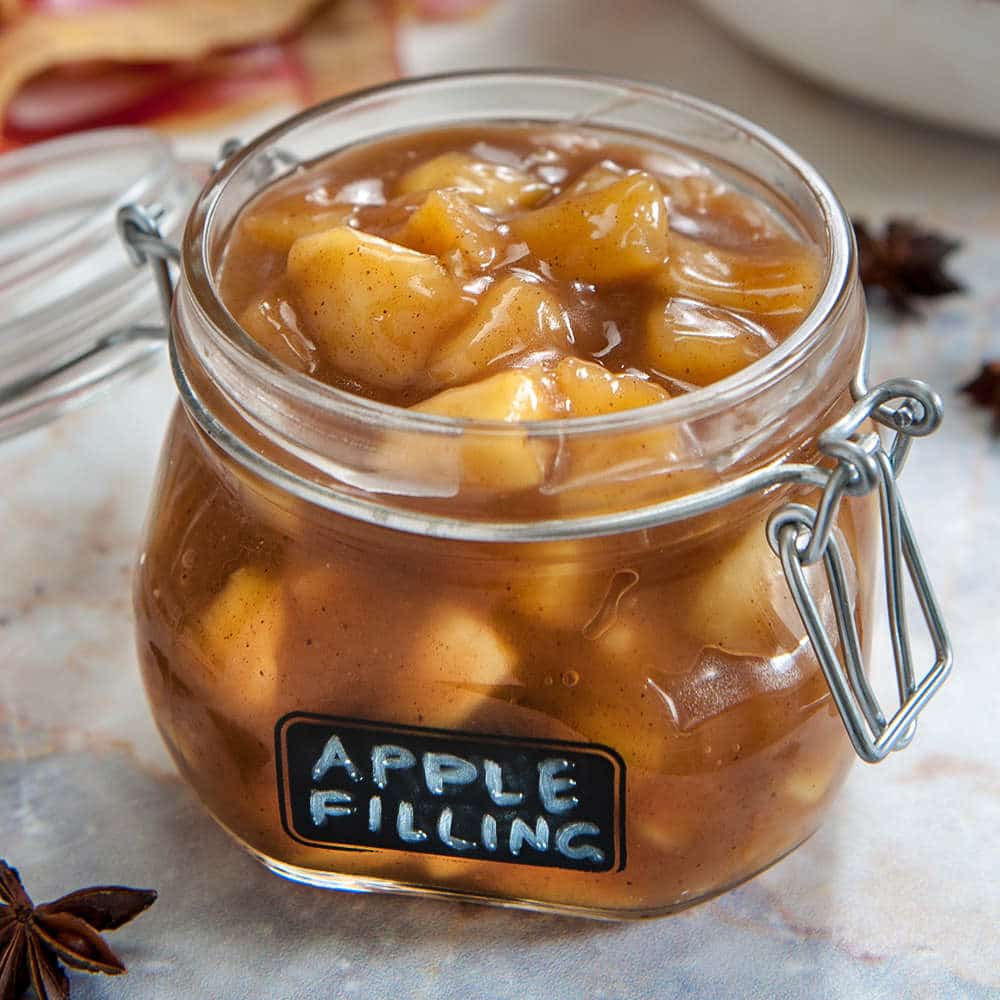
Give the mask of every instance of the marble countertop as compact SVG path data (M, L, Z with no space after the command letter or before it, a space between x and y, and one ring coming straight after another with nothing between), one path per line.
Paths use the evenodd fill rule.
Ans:
M173 390L165 364L57 423L0 447L0 853L18 865L39 902L86 883L109 881L158 887L159 904L111 941L131 971L117 980L73 974L74 998L213 998L566 998L983 998L1000 996L1000 867L996 832L1000 827L1000 689L993 676L1000 591L994 566L1000 555L1000 444L986 433L987 418L954 392L986 353L1000 357L1000 145L903 121L822 92L747 53L684 5L651 0L579 4L573 0L509 1L486 20L409 30L404 41L405 63L414 71L489 64L575 65L658 80L742 110L778 133L823 169L851 210L875 216L900 211L940 225L966 240L953 265L971 291L933 305L924 323L877 321L873 344L874 373L925 377L945 395L948 411L942 432L916 447L903 482L907 500L954 637L955 674L924 715L913 747L875 768L858 764L821 833L778 866L734 892L673 918L627 925L602 924L456 904L328 893L283 883L233 847L183 787L155 732L138 677L132 643L129 574ZM207 154L218 136L181 141L186 153Z

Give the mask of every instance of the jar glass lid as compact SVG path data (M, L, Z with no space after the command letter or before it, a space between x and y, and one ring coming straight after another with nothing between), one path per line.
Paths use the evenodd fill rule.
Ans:
M193 172L176 159L168 142L153 132L136 128L95 130L47 142L0 156L0 440L38 425L86 401L118 377L137 372L156 357L162 340L156 289L148 269L136 269L116 232L118 207L133 201L157 206L159 224L166 240L178 240L198 184Z

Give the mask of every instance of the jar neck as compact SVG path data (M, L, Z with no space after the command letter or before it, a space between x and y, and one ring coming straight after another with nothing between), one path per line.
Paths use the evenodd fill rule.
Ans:
M652 408L642 425L560 433L559 423L466 427L456 432L448 425L413 428L404 409L394 420L373 419L364 406L346 412L319 407L275 374L266 360L249 357L210 326L183 284L175 305L173 351L175 374L186 410L205 436L247 474L301 500L357 519L413 533L491 541L595 536L649 528L702 514L782 483L780 468L817 461L817 436L851 406L850 383L863 364L866 324L863 295L856 283L822 331L822 342L777 380L737 403L687 419L672 419L671 402ZM464 487L460 471L469 449L502 448L512 444L536 448L548 471L536 487L516 493ZM564 456L590 452L600 458L585 474L565 475Z

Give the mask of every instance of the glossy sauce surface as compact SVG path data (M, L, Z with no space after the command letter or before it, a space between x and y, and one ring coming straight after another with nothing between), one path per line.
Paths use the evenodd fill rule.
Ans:
M528 372L551 400L551 409L531 419L577 415L572 387L551 378L560 360L575 359L674 394L717 381L766 354L798 324L818 295L824 272L821 257L766 203L725 183L703 164L677 151L607 141L607 137L538 127L453 129L391 139L351 149L297 171L254 200L241 214L219 268L220 292L235 318L280 360L325 382L398 405L424 404L445 388L474 383L508 368ZM634 406L666 397L652 389Z

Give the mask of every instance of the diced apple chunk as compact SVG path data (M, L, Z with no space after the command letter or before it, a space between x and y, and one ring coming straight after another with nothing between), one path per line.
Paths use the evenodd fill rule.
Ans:
M198 619L194 638L205 654L213 702L226 706L228 712L238 717L252 716L271 707L278 693L278 672L277 651L283 635L286 616L283 589L275 577L258 568L243 567L232 574L220 592Z
M346 595L340 576L330 564L300 568L296 566L288 574L288 591L290 600L297 616L302 620L317 619L317 631L322 635L332 624L332 631L343 624L343 618L335 613L341 606Z
M261 246L278 253L286 254L294 242L301 237L315 234L346 224L355 206L345 205L312 213L301 208L293 209L272 208L248 214L243 217L240 224L244 234Z
M775 338L770 332L738 314L690 300L671 298L652 307L647 315L644 342L645 361L660 374L697 386L706 386L739 371L764 355L775 346Z
M649 638L648 629L626 618L619 618L604 632L594 639L607 659L618 668L634 665L641 662L648 654Z
M670 239L670 261L662 283L669 294L702 301L707 304L752 314L774 331L782 334L790 332L812 307L821 289L822 265L818 255L791 239L776 240L760 244L745 253L694 240L673 232Z
M687 626L709 646L716 646L728 654L769 658L783 651L790 651L804 641L804 631L779 559L771 550L763 522L755 522L736 542L722 552L714 563L701 573L685 619ZM824 594L822 570L817 566L807 568L807 578L815 594ZM829 612L829 600L821 601L821 613Z
M502 372L466 386L446 390L413 407L414 411L456 418L469 418L516 423L546 419L555 416L548 390L537 370L514 370ZM504 491L514 491L537 486L545 477L550 449L547 442L532 440L526 433L511 431L500 436L486 431L465 432L461 441L441 441L441 449L460 448L460 482L473 487ZM436 456L430 460L441 461L442 456Z
M455 272L475 272L489 267L502 251L503 241L497 231L497 223L477 209L457 191L431 191L394 237L398 242L413 249L440 257L449 263Z
M237 502L243 507L249 528L254 531L266 527L290 539L300 539L307 528L308 505L288 492L270 483L233 462L232 469L237 487Z
M596 363L573 358L564 358L556 368L556 383L566 402L566 415L573 417L589 417L610 414L665 401L670 398L669 393L657 384L628 373L614 373Z
M402 194L421 191L437 191L452 189L460 191L473 203L493 213L503 214L519 208L529 207L536 204L550 192L549 186L516 167L476 159L461 152L447 152L420 164L403 175L397 186L397 192Z
M725 246L737 246L778 239L787 238L787 231L782 227L779 217L762 202L742 191L736 190L728 185L719 177L692 163L686 171L658 175L664 190L674 229Z
M498 686L517 683L518 652L480 612L456 604L444 603L437 607L422 624L413 645L400 694L413 689L428 724L449 728L460 724L471 715L482 700L489 697Z
M605 187L576 196L560 198L541 208L516 217L509 223L513 236L526 242L533 254L543 260L558 278L597 284L625 281L646 276L661 266L669 250L667 214L662 191L656 181L645 172L637 172Z
M239 322L242 328L273 356L288 366L302 372L311 373L315 370L317 362L317 347L315 342L303 333L294 308L281 290L273 290L251 302L240 315Z
M592 193L604 189L626 177L627 173L622 167L610 160L605 160L596 164L587 170L559 194L559 199Z
M459 318L466 307L459 286L437 258L346 227L298 239L289 251L287 275L300 305L299 316L339 370L366 382L385 387L404 387L422 377L428 356L439 338Z
M550 627L582 629L593 616L599 603L604 579L600 574L588 569L585 554L587 550L581 541L571 540L521 546L517 556L522 563L510 584L510 604L519 615Z
M672 854L689 850L701 836L711 835L712 811L696 809L669 792L676 791L669 779L658 773L654 773L637 780L638 787L633 794L633 813L630 818L636 841L648 849L667 854Z
M654 425L649 427L566 440L562 447L553 477L562 496L562 506L567 509L613 509L643 502L645 494L662 487L661 471L674 466L681 449L679 436L674 425ZM595 363L566 357L556 366L555 379L562 415L573 417L593 417L617 413L666 401L671 397L661 386L628 373L613 373Z
M496 363L508 364L520 355L556 347L566 349L571 339L571 329L566 313L556 296L540 285L511 276L494 286L483 298L476 311L457 334L442 344L430 358L428 370L434 380L441 383L463 382L483 373Z
M802 806L816 806L831 793L847 770L845 763L842 759L832 756L823 764L808 766L801 765L791 772L784 781L783 792Z
M448 416L515 422L546 419L553 415L547 393L541 383L537 371L512 369L469 385L446 390L411 408L417 411Z

